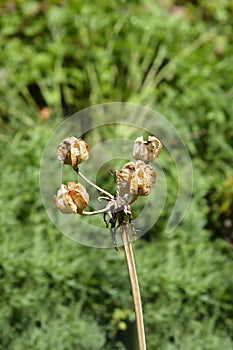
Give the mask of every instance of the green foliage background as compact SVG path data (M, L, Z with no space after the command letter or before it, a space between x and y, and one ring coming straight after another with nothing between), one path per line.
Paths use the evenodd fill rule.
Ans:
M41 155L52 130L68 115L93 104L116 101L127 101L148 106L166 116L182 135L192 157L195 181L192 202L185 219L176 231L168 236L163 232L169 212L169 195L173 190L172 177L167 179L168 193L167 204L163 217L145 238L138 241L134 246L143 303L148 348L163 350L177 349L204 350L232 349L232 304L233 180L232 163L233 117L233 44L232 20L233 10L232 1L179 1L171 0L154 2L150 0L85 2L77 0L24 1L20 0L10 1L2 0L1 4L0 31L0 128L1 170L0 215L1 237L0 272L1 276L0 295L1 310L0 319L0 349L18 350L123 349L132 349L125 339L134 337L129 332L133 317L132 302L123 251L118 254L111 250L100 250L77 245L62 236L49 221L41 202L38 180ZM168 173L173 174L174 168L168 163Z

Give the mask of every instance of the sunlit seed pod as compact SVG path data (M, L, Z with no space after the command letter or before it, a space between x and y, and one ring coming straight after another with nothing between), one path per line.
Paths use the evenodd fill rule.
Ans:
M66 213L82 214L83 210L87 207L89 200L89 196L84 186L78 183L72 182L68 182L68 186L66 186L62 184L60 189L58 191L56 196L54 196L54 201L55 205L59 208L61 212Z
M160 153L162 148L162 144L161 141L154 136L149 136L148 139L148 146L150 155L151 157L149 158L153 160L150 161L153 161L156 157L157 159Z
M141 196L146 196L150 194L155 183L156 177L156 173L152 167L148 164L146 164L142 161L137 161L136 164L137 171L138 191L138 195Z
M117 172L116 180L118 185L121 187L125 187L129 186L129 183L131 179L134 175L136 171L136 167L135 163L131 162L129 162L124 165L121 170Z
M148 141L144 141L142 135L135 140L133 147L133 155L134 159L144 161L145 163L149 163L153 161L156 157L157 158L160 152L162 147L162 143L154 136L150 136L148 137Z
M135 139L137 140L134 141L133 148L133 158L137 160L142 160L142 159L144 155L144 147L145 149L144 141L142 136L139 137Z
M138 178L136 172L132 178L131 177L129 192L129 197L130 199L129 204L132 204L138 197L138 189L139 191L138 184Z
M138 195L137 177L136 174L136 167L135 163L131 162L129 162L123 166L121 170L117 172L116 178L116 182L118 195L122 198L127 198L129 204L130 204L134 201L135 201Z
M156 174L153 168L149 165L144 163L144 162L140 160L135 163L131 162L124 165L120 171L117 174L116 180L117 184L117 189L118 195L122 198L128 198L128 203L131 204L140 196L146 196L150 194L156 179Z
M137 195L138 193L138 184L139 186L138 180L137 171L131 179L130 184L130 193L134 195Z
M69 214L73 213L73 212L68 203L64 195L68 192L68 188L63 183L60 188L57 192L56 196L53 196L54 202L57 207L61 212Z
M67 198L69 194L69 196L72 200L74 204L74 209L78 214L82 214L82 211L87 207L89 200L89 196L85 187L79 183L73 182L68 182L68 194L66 194ZM76 209L75 207L76 205Z
M80 164L85 161L89 158L89 148L87 143L83 140L72 136L72 137L64 139L58 147L57 150L57 155L58 159L61 163L70 165L75 169L77 168L78 164Z
M141 160L145 162L147 162L148 158L148 149L145 142L144 141L142 135L135 140L133 147L133 158L137 160Z

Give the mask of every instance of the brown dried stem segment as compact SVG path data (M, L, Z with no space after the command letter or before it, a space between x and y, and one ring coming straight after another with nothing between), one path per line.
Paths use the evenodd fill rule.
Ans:
M139 350L146 350L146 343L144 325L141 300L140 292L137 275L133 252L132 247L126 225L122 224L120 227L121 231L122 239L124 246L125 255L131 284L133 298L134 304L136 321L137 329L138 342Z

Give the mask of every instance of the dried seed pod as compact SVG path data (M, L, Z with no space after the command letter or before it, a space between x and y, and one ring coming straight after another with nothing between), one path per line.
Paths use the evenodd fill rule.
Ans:
M134 159L143 161L146 163L152 162L155 158L157 158L160 152L162 147L162 143L154 136L150 136L148 137L148 141L144 141L142 135L135 140L133 147L133 155Z
M54 196L54 202L57 207L64 213L69 213L82 214L82 211L87 207L89 200L89 196L84 186L78 183L72 182L68 182L68 186L66 186L62 184L59 190L58 191L56 196Z
M156 174L154 170L150 165L146 164L142 161L137 161L136 163L130 162L124 165L122 169L117 173L116 181L117 185L117 191L120 197L126 199L130 205L136 200L138 196L146 196L150 194L156 178Z
M116 179L117 191L119 195L121 198L125 198L128 202L130 204L137 199L138 195L138 188L136 172L136 167L135 163L131 162L129 162L124 165L121 170L117 172Z
M137 160L143 160L147 158L148 156L148 152L144 141L142 135L135 140L133 147L133 158Z
M161 141L154 136L149 136L148 139L147 143L148 145L149 151L152 161L156 158L158 158L158 157L160 153L162 148L162 144Z
M138 191L138 195L141 196L146 196L150 194L151 192L156 179L156 173L152 167L148 164L146 164L142 161L137 161L136 163L137 173Z
M63 140L57 149L57 155L58 159L61 163L66 164L72 165L72 166L75 170L79 164L85 161L89 158L89 148L87 143L83 140L79 138L78 140L76 137L71 137Z

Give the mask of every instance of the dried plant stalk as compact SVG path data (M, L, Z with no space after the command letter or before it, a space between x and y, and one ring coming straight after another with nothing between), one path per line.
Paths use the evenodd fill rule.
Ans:
M79 171L78 165L85 161L89 158L89 149L88 145L84 140L73 137L64 139L57 149L57 154L59 161L63 164L71 165L76 173L91 186L95 188L106 197L99 197L99 200L104 199L108 201L106 207L97 211L87 212L83 210L88 204L89 196L84 186L73 182L69 182L68 187L63 184L54 199L56 206L64 213L76 213L82 215L95 215L103 213L109 215L109 222L104 218L107 227L111 224L110 230L115 248L118 250L116 240L116 229L120 226L122 238L132 291L136 321L139 350L146 350L146 343L143 318L141 299L134 257L127 227L127 222L131 227L132 232L135 236L136 232L133 225L130 204L134 202L139 196L145 196L149 195L156 180L156 174L152 167L148 164L158 157L162 147L162 143L154 136L149 136L147 141L144 141L142 136L135 140L133 148L133 156L137 162L128 162L116 175L117 192L115 196L94 184Z
M138 342L139 350L146 350L146 343L144 325L141 299L140 292L137 275L133 252L132 246L130 241L127 226L124 224L120 226L123 244L124 244L124 248L127 266L128 268L129 275L132 291L135 312L137 331Z

